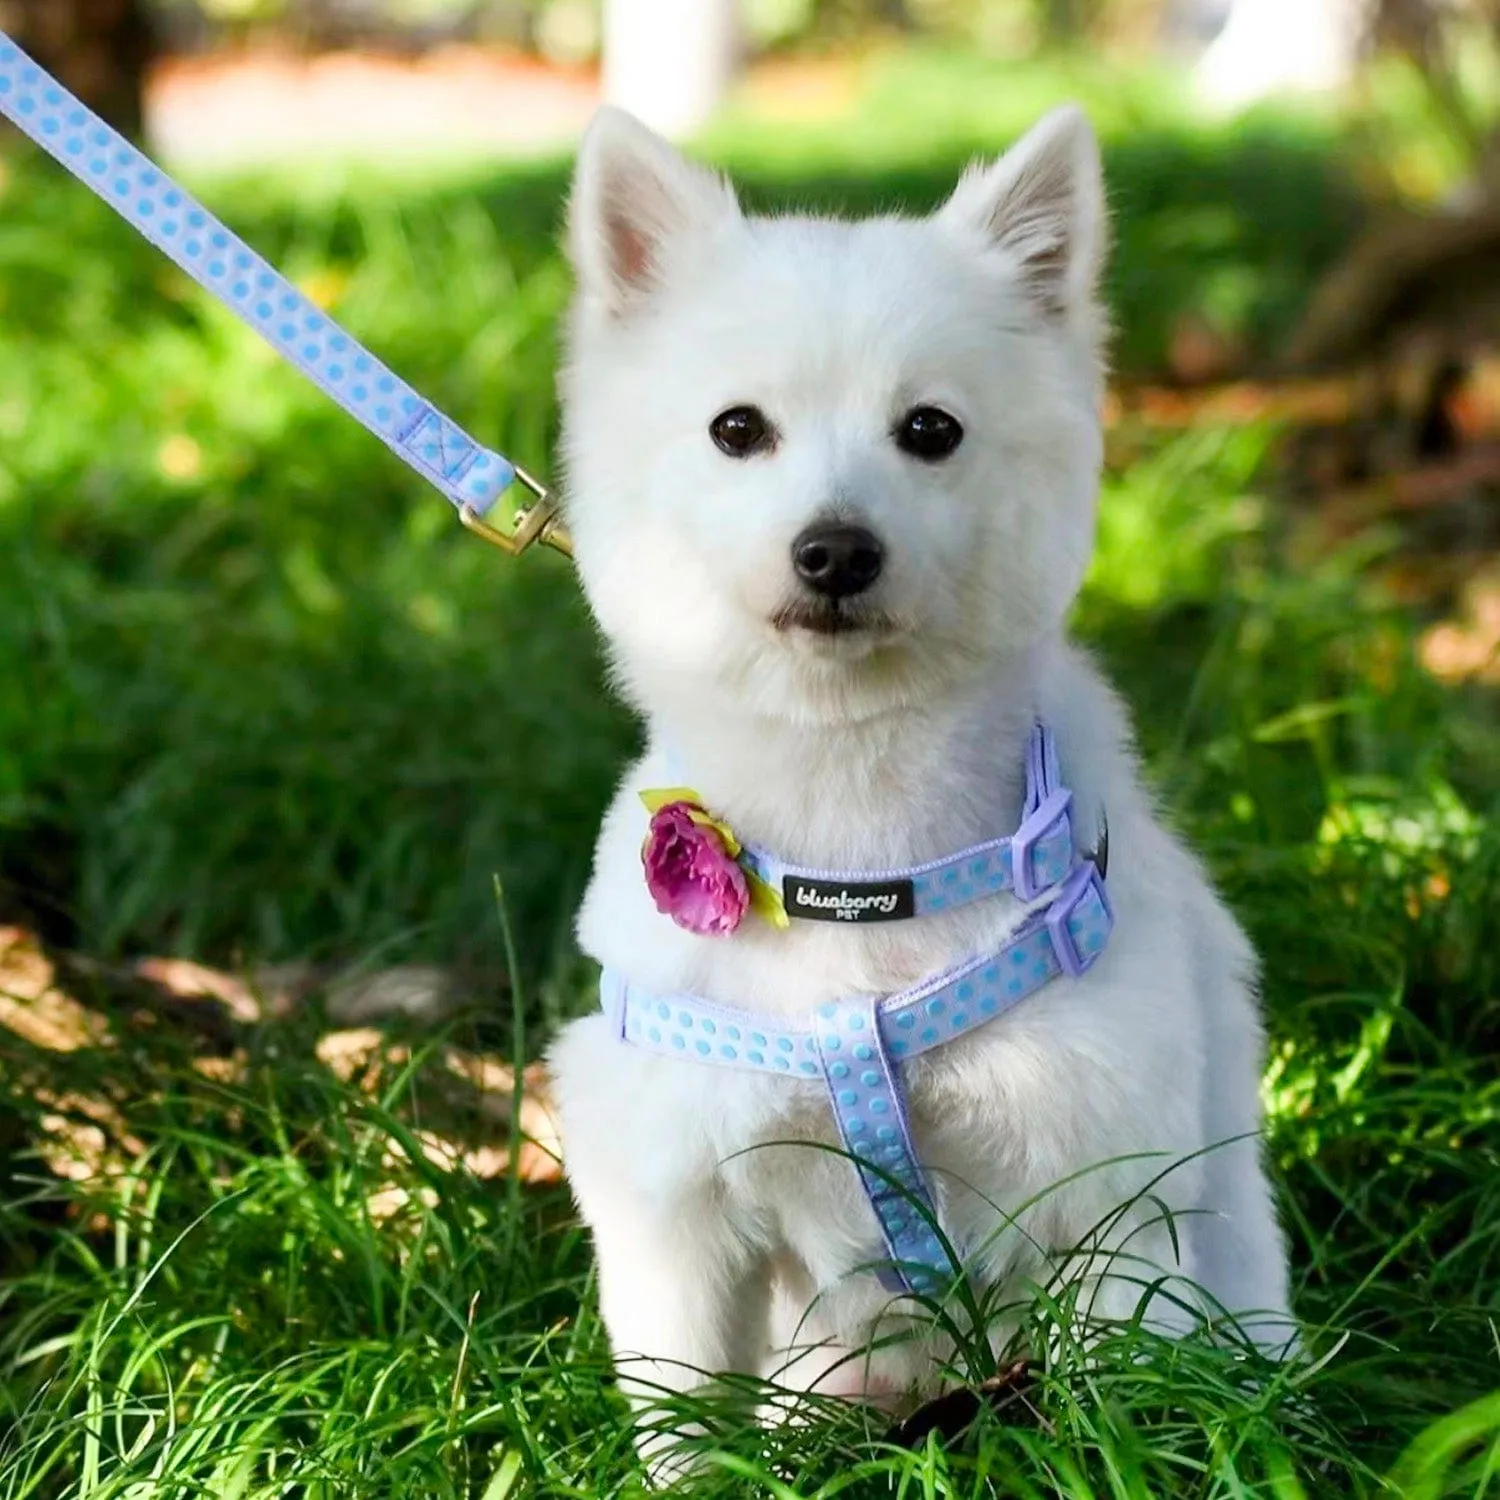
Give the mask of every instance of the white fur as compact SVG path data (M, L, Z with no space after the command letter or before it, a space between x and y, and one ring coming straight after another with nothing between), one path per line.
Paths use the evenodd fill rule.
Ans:
M991 168L969 173L935 217L857 222L743 217L729 189L617 111L602 111L582 147L570 234L580 284L564 381L568 508L581 575L623 691L645 716L650 742L607 813L578 930L584 950L641 985L790 1017L852 992L891 992L1002 942L1022 912L1009 896L896 925L746 924L729 940L691 936L656 911L642 879L640 788L688 782L745 837L805 865L878 868L936 857L1017 826L1026 733L1037 715L1052 726L1085 829L1107 808L1116 932L1104 958L1084 979L1058 979L1003 1018L906 1068L912 1125L948 1225L964 1245L989 1241L981 1278L1008 1302L1057 1276L1084 1276L1094 1316L1130 1317L1154 1276L1175 1277L1177 1302L1158 1296L1149 1316L1171 1330L1194 1322L1189 1284L1232 1313L1268 1315L1266 1342L1289 1331L1284 1251L1255 1137L1262 1044L1252 951L1192 857L1163 827L1142 785L1123 708L1062 627L1090 555L1101 450L1102 319L1093 297L1105 222L1097 146L1081 113L1059 110ZM570 1024L552 1050L568 1173L599 1253L602 1310L628 1390L692 1387L713 1372L767 1372L790 1384L896 1401L933 1390L947 1346L919 1317L897 1346L860 1353L902 1313L859 1266L877 1252L875 1223L848 1162L805 1144L836 1141L822 1084L699 1065L630 1048L597 1015ZM834 638L772 623L797 590L789 547L805 524L830 515L864 523L884 540L887 566L870 596L883 628ZM926 464L897 451L891 425L919 402L959 416L966 438L948 460ZM733 460L708 438L711 419L739 402L761 406L780 432L774 452ZM990 1331L997 1344L1015 1330L1021 1309Z

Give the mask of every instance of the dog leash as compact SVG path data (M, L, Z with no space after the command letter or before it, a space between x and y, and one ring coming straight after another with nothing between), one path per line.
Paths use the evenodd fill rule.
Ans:
M571 557L571 542L545 486L501 454L481 445L412 389L149 159L104 122L0 31L0 112L235 315L447 498L466 528L512 556L539 542ZM485 520L502 496L517 480L534 498L516 512L509 532Z

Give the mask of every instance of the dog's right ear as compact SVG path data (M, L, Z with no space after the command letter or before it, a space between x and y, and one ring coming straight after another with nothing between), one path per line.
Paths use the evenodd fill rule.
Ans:
M658 281L668 247L673 241L739 214L733 191L722 178L692 163L624 110L606 106L598 111L583 137L571 194L568 237L570 253L583 293L612 316L621 316L647 296Z

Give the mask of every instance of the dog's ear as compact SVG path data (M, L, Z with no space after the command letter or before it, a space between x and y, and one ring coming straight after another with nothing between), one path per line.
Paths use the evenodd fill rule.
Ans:
M1096 135L1082 110L1072 104L1052 111L994 164L970 167L937 217L939 222L1004 254L1019 272L1031 296L1046 315L1061 319L1091 309L1105 245L1105 202L1102 169Z
M669 244L739 214L734 194L724 179L694 164L624 110L606 106L598 111L584 136L575 173L569 212L569 251L583 291L612 315L621 315L646 296L657 282Z

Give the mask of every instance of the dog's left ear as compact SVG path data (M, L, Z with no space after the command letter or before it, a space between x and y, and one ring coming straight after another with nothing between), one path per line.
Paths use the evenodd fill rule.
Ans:
M1047 317L1066 320L1092 309L1105 241L1105 203L1102 169L1096 136L1083 110L1069 104L1047 115L1004 155L989 166L970 167L937 217L938 222L1003 254L1020 275L1029 294Z

